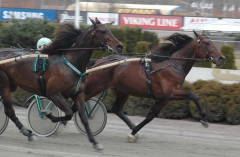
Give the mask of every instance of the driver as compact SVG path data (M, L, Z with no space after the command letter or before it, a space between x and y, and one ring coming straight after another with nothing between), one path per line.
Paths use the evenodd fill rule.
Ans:
M37 43L37 50L41 50L47 46L48 46L53 43L52 42L49 38L44 37L40 39L39 39Z

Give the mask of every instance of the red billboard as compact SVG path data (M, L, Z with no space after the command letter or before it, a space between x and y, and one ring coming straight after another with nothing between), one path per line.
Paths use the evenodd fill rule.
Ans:
M182 17L178 16L165 16L149 15L131 14L120 14L120 26L137 26L144 29L150 29L169 30L180 30L182 26Z

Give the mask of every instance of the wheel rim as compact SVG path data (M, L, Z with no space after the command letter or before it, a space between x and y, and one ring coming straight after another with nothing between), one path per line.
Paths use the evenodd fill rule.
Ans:
M56 123L54 123L49 119L46 116L42 117L39 116L39 112L37 106L35 99L32 105L32 102L29 108L27 121L30 128L33 132L35 134L38 136L49 136L53 134L58 128L60 124L60 122ZM52 103L48 109L50 110L53 116L58 117L60 116L60 112L58 108ZM46 109L50 101L51 100L49 100L45 98L41 98L40 100L42 105L42 109Z
M106 110L101 101L96 107L93 112L94 112L93 116L89 118L88 117L88 122L93 135L95 136L96 135L100 133L104 128L106 124L107 119ZM86 134L86 131L84 126L81 121L79 117L78 112L74 114L74 122L77 128L81 133ZM96 100L92 98L86 102L86 106L87 106L91 107L89 109L91 110L95 105L97 101L97 100ZM99 104L101 103L101 105Z
M8 124L8 120L10 119L6 116L4 109L4 106L2 102L0 100L0 134L2 134L5 130Z

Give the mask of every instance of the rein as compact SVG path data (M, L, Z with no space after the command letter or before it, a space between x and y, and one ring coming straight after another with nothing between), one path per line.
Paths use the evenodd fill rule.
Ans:
M62 51L69 50L75 51L80 50L104 50L107 48L105 47L98 47L94 48L76 48L62 49L55 49L58 50ZM39 51L40 52L44 50L33 49L29 48L25 48L19 47L21 49L27 51L32 51L30 52ZM13 46L9 47L14 49L17 48Z
M154 57L163 58L173 59L178 60L190 60L201 61L205 62L206 61L211 61L211 59L207 58L201 58L203 59L199 58L179 58L167 56L163 56L150 54L150 55ZM149 55L149 53L148 55L147 53L147 58Z
M99 47L95 48L76 48L62 49L56 49L61 51L68 50L76 51L79 50L104 50L107 48L105 47Z
M117 54L120 55L133 55L140 56L144 56L148 58L152 58L149 56L152 56L158 58L165 58L179 60L192 60L205 62L206 61L211 61L211 59L207 58L178 58L176 57L164 56L152 54L151 51L149 54L145 54L133 53L129 53Z

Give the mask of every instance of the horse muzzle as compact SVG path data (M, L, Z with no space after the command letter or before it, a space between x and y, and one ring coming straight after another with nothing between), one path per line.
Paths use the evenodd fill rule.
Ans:
M213 58L212 61L215 65L216 63L216 66L222 66L224 63L226 59L225 57L220 57L216 58Z
M118 45L115 47L111 47L107 45L106 48L107 46L106 50L111 51L116 54L118 54L122 53L123 46L122 45Z
M123 47L123 45L117 45L116 49L117 51L117 53L122 53Z

